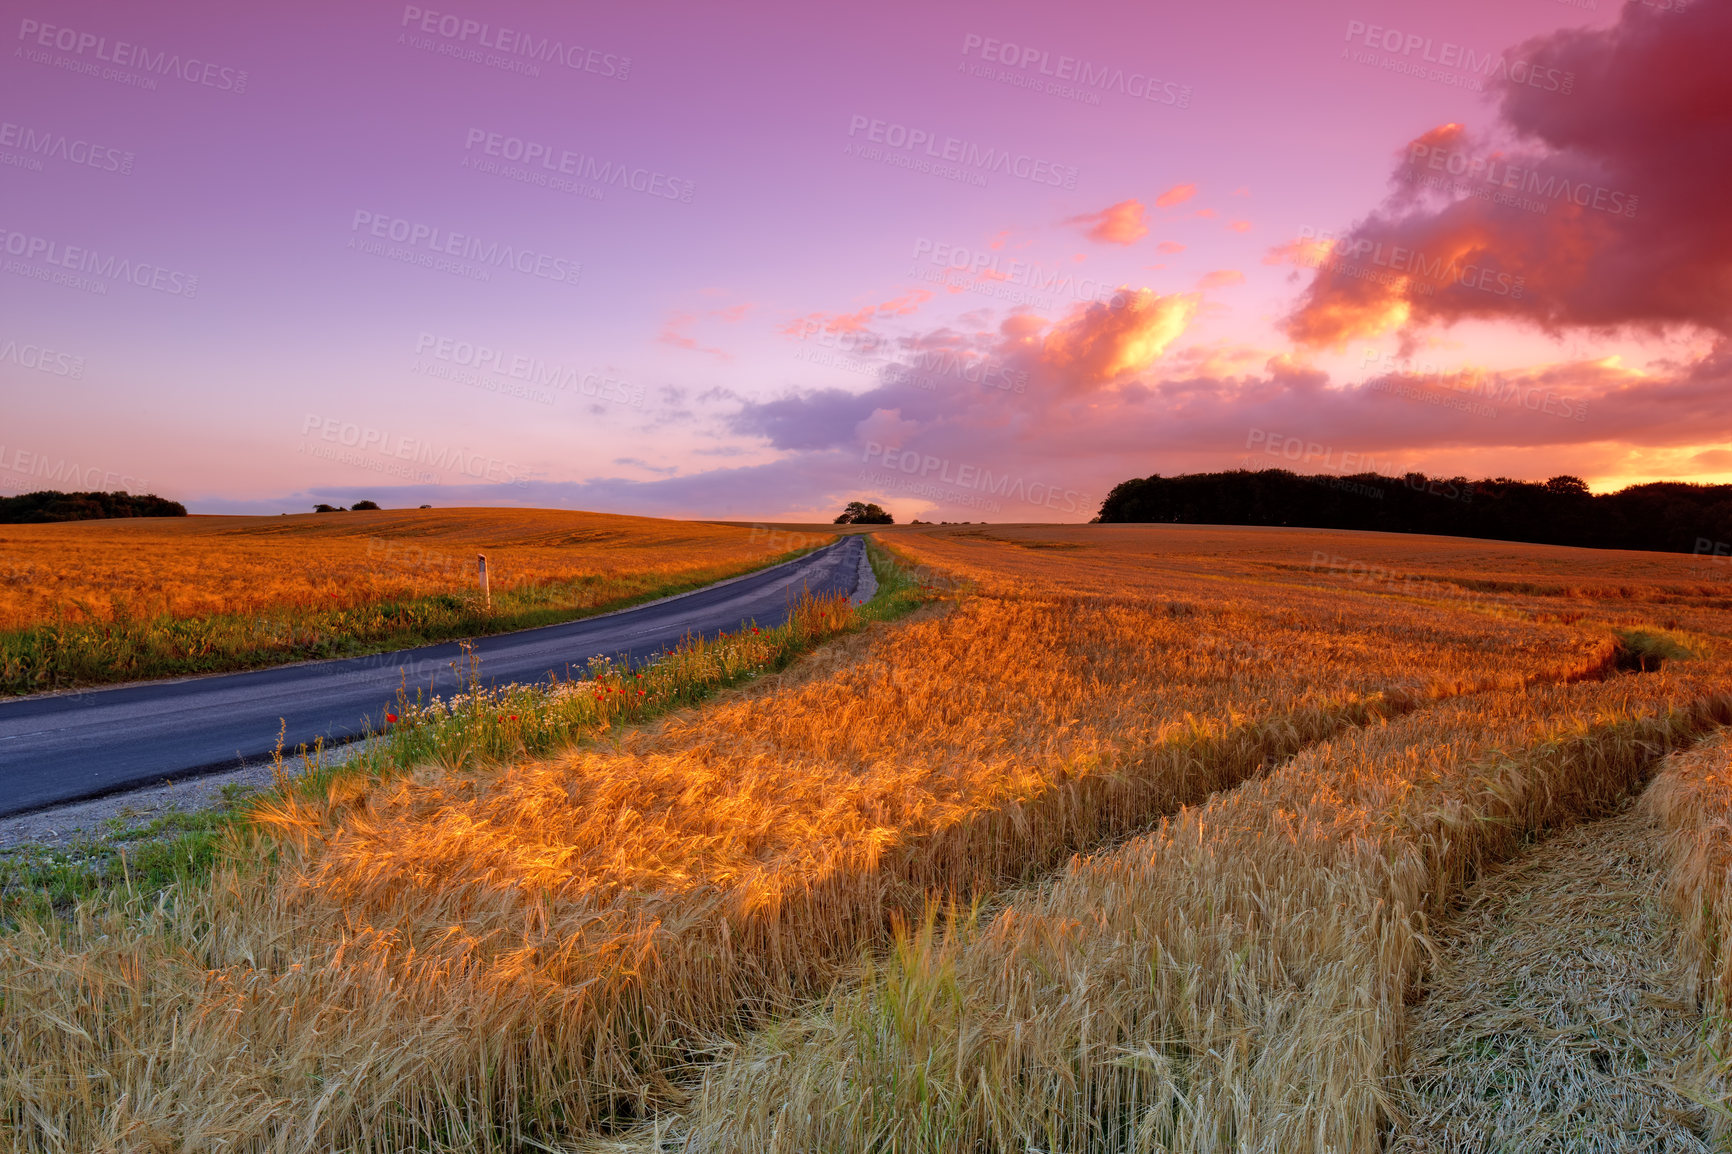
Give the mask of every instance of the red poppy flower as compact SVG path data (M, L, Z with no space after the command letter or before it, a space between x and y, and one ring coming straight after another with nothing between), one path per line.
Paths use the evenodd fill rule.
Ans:
M396 714L388 712L385 716L388 723L395 723L399 720Z

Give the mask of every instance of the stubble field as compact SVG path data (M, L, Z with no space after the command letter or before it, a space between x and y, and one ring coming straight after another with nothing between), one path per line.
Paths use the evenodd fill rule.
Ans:
M1564 1149L1624 1149L1590 1046L1464 1092L1427 1032L1462 981L1509 990L1490 1043L1519 1055L1527 993L1495 969L1473 979L1471 910L1560 873L1518 867L1559 831L1622 819L1612 849L1641 836L1653 882L1633 954L1670 940L1688 963L1657 1026L1669 1064L1642 1074L1675 1098L1676 1150L1720 1133L1723 998L1732 774L1720 728L1732 719L1732 598L1693 559L1370 534L1155 526L995 527L900 529L880 535L924 583L928 604L900 620L869 625L713 701L536 756L439 759L280 796L234 836L211 876L132 901L113 899L22 923L0 939L0 1114L14 1148L40 1150L1153 1151L1368 1151L1508 1124L1477 1095L1557 1079L1587 1089L1531 1111L1591 1122Z

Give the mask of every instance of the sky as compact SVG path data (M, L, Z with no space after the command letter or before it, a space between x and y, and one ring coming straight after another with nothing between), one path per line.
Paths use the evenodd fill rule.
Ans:
M0 494L47 488L152 491L205 513L273 513L370 498L386 506L527 505L679 517L826 521L848 500L878 501L902 520L1085 521L1114 484L1132 477L1237 468L1584 479L1598 492L1651 480L1732 481L1732 0L1363 0L1201 4L894 3L875 5L270 2L249 5L2 0L0 75Z

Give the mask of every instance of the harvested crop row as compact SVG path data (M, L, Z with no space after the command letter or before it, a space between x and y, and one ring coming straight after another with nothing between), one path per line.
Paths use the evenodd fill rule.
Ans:
M1528 832L1606 812L1640 783L1656 756L1732 719L1723 679L1705 673L1666 673L1459 699L1314 746L1277 771L1165 821L1158 831L1073 866L1050 886L1015 899L984 926L920 933L816 1011L765 1030L708 1073L688 1114L663 1119L659 1128L704 1152L919 1151L1376 1151L1396 1113L1387 1088L1404 1037L1404 1001L1424 971L1423 927L1485 863L1510 855Z
M1732 1052L1732 915L1732 732L1724 732L1667 758L1643 798L1643 806L1662 829L1670 899L1683 924L1681 951L1691 987L1712 1024L1700 1055L1706 1066L1700 1074L1717 1107L1709 1114L1714 1134L1723 1146L1732 1129L1732 1067L1725 1056Z
M1697 1103L1695 1061L1701 1018L1684 988L1677 922L1662 899L1662 849L1652 817L1633 809L1557 833L1487 873L1464 895L1464 908L1434 925L1434 955L1423 1000L1410 1016L1401 1106L1406 1118L1390 1148L1393 1154L1443 1154L1474 1149L1526 1154L1566 1150L1576 1154L1627 1154L1636 1144L1653 1154L1710 1154L1704 1135L1708 1112Z
M195 1149L486 1149L513 1145L516 1133L567 1134L679 1099L670 1077L711 1034L731 1034L821 989L934 892L984 895L1252 774L1344 726L1454 692L1584 676L1607 669L1611 646L1575 629L1479 619L1460 622L1407 606L1371 603L1349 612L1338 595L1251 594L1234 605L991 597L842 644L737 699L627 737L620 746L460 776L429 770L390 786L278 811L275 867L241 862L140 925L95 916L14 936L1 960L0 1054L17 1146L108 1149L150 1133Z

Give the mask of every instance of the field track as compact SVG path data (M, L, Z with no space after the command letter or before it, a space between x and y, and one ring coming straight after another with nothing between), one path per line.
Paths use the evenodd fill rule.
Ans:
M1439 959L1432 967L1428 994L1415 1013L1407 1079L1411 1123L1393 1149L1401 1154L1442 1154L1455 1150L1572 1151L1613 1154L1639 1133L1646 1149L1667 1154L1707 1154L1707 1113L1688 1093L1699 1016L1686 981L1677 925L1666 908L1660 831L1639 808L1580 825L1551 838L1489 875L1466 895L1465 909L1438 927Z

